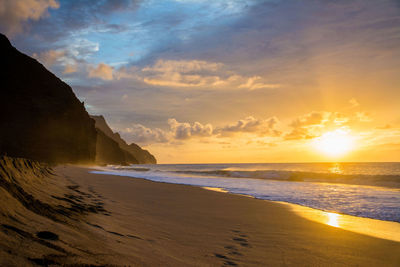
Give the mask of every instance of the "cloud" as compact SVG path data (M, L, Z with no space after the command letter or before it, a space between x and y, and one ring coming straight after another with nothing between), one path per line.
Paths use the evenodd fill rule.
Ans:
M348 115L338 112L330 112L329 119L329 123L339 126L342 125L350 124L371 122L373 120L371 115L369 112L363 111L359 111Z
M158 128L152 129L146 127L140 124L134 124L130 127L125 129L124 134L125 135L129 135L130 139L132 139L134 143L135 142L143 144L154 143L163 143L168 142L169 138L168 133L167 133L162 130Z
M263 137L267 136L276 137L281 135L281 132L274 128L278 122L278 120L275 116L264 120L257 119L251 116L244 119L239 120L235 123L225 125L225 126L215 128L210 124L203 124L199 122L190 123L188 122L180 122L173 118L168 119L167 121L169 128L168 130L164 130L157 128L151 129L140 124L136 124L122 131L126 138L142 144L161 143L173 143L177 141L182 141L197 138L206 138L211 137L228 138L239 133L246 133ZM204 143L207 140L202 139Z
M47 10L51 8L55 9L59 8L59 3L54 0L2 0L0 3L0 31L4 32L7 34L13 35L22 31L23 29L23 23L29 20L38 20L43 17L47 15Z
M144 71L163 72L178 72L182 73L203 72L210 72L208 71L214 72L221 68L224 65L220 63L209 62L198 60L185 61L185 60L159 60L151 67L147 67L143 69Z
M47 40L63 40L66 38L72 37L81 31L86 32L89 30L93 30L104 33L105 32L114 33L126 30L125 25L119 25L114 23L109 20L109 16L119 12L122 12L130 10L134 11L139 5L140 0L136 1L136 0L82 0L77 1L69 0L61 0L60 8L53 12L51 17L49 19L37 21L33 26L32 29L35 33ZM46 0L50 2L55 0ZM44 0L35 0L38 1L46 1Z
M91 78L99 78L103 80L112 80L113 78L113 68L110 66L104 63L101 63L97 65L97 67L90 66L89 68L88 77Z
M256 82L262 79L258 76L254 76L249 78L248 78L246 83L239 85L239 88L246 88L250 90L253 90L267 88L277 88L281 86L278 84L268 84L260 82Z
M299 117L293 120L289 125L292 129L290 132L286 133L284 138L287 140L306 139L314 138L320 135L319 130L324 127L327 122L329 121L331 113L323 111L314 111Z
M173 143L177 141L181 144L186 140L197 138L203 142L212 142L213 138L224 138L227 140L241 134L245 134L252 137L252 142L261 139L263 145L276 146L276 140L293 140L310 139L318 137L325 132L336 129L348 130L352 126L363 121L359 118L360 112L347 115L339 112L319 111L314 111L294 118L288 125L291 129L283 133L277 126L280 123L277 117L273 116L266 119L260 119L250 116L240 119L235 122L215 127L209 123L205 124L198 122L191 123L189 122L179 122L176 118L171 118L167 120L169 128L165 130L157 128L152 129L136 123L133 127L128 128L124 131L128 138L143 144L160 143ZM378 129L386 129L391 126L386 126ZM277 138L273 143L271 138ZM267 136L269 140L264 140ZM251 140L246 142L250 144ZM213 140L218 143L222 142Z
M263 136L265 135L278 136L282 133L274 128L278 122L278 120L276 117L272 117L265 120L257 119L252 116L250 116L243 119L239 120L235 123L231 124L215 129L214 133L223 136L227 136L232 135L238 133L252 133Z
M99 43L90 41L84 38L75 38L71 40L71 41L66 47L65 49L68 50L68 53L75 58L86 60L87 60L94 54L99 51L100 47Z
M308 139L317 137L321 135L323 131L328 129L347 128L358 124L372 121L371 115L367 112L357 112L350 114L346 114L338 112L320 111L314 111L307 114L300 116L293 120L289 125L292 129L283 136L287 140Z
M351 108L357 107L361 105L359 103L355 98L351 98L349 101L350 107Z
M152 85L176 87L188 87L211 86L215 86L221 84L221 78L215 73L221 68L222 64L218 63L195 60L188 61L182 60L159 60L152 66L143 68L142 70L147 77L144 78L144 82Z
M153 85L159 86L176 87L189 87L210 86L214 86L220 84L221 82L220 78L216 76L204 77L199 76L201 75L182 75L179 73L172 73L170 74L166 73L160 76L152 78L144 78L143 81L148 84Z
M334 123L332 124L339 125L337 126L343 125L349 122L350 120L350 118L346 115L342 113L338 112L335 112L330 114L330 120Z
M154 65L143 68L141 73L144 82L151 85L171 87L186 87L209 88L234 88L252 90L267 88L276 88L280 86L277 84L270 84L262 82L262 78L259 76L247 77L228 70L225 65L221 63L198 60L167 60L159 59Z
M187 122L179 122L173 118L169 119L168 122L173 138L181 140L188 139L194 137L229 137L239 133L247 133L256 135L261 136L278 136L282 133L274 128L278 122L278 120L275 116L264 120L259 119L249 116L249 117L237 121L237 122L219 127L214 127L210 124L202 124L198 122L191 124Z
M316 126L321 125L325 122L329 120L329 118L330 112L322 111L312 111L312 112L294 119L290 125L291 126L295 128L301 127Z
M47 67L49 68L50 67L60 60L65 56L65 51L61 50L50 50L38 54L34 53L32 56Z
M168 119L168 123L175 139L181 140L188 139L192 137L204 137L211 136L213 132L213 128L211 124L206 124L204 125L198 122L196 122L192 124L184 122L185 123L178 122L176 119L172 118Z
M64 69L63 74L68 74L77 72L78 68L79 67L75 64L67 64Z
M123 79L137 80L141 80L142 79L139 75L138 70L138 68L134 66L126 67L127 66L122 66L114 71L114 78L118 80Z
M82 38L73 39L68 45L62 46L61 44L61 48L54 50L43 51L38 53L34 53L31 55L48 68L53 67L52 70L58 72L59 75L66 74L76 73L79 69L83 69L87 68L93 75L89 77L97 77L101 75L103 79L107 80L111 77L106 72L107 66L103 66L104 63L99 64L99 66L95 67L91 66L88 62L89 58L95 53L99 50L99 44Z
M372 119L371 115L367 112L357 112L355 116L357 120L358 119L361 122L368 122L372 121Z

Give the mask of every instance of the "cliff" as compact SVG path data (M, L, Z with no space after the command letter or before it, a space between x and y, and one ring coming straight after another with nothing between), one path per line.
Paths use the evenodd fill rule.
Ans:
M0 155L4 155L20 157L42 161L60 163L94 162L95 158L97 134L94 121L89 116L85 109L84 104L79 101L69 86L50 72L42 65L34 59L20 52L12 46L6 36L0 34L0 79L1 83L0 92Z
M128 164L137 164L138 162L136 158L128 152L120 148L119 144L115 141L106 135L105 133L98 129L96 129L97 131L96 156L96 163L101 164L119 164L123 165Z
M92 116L94 115L90 116L95 120L95 127L100 130L107 136L119 144L119 147L125 151L129 152L132 155L137 159L138 163L143 164L156 164L157 162L154 156L148 152L149 151L143 149L139 146L138 145L133 143L128 145L125 140L124 141L118 133L114 133L108 125L103 116Z

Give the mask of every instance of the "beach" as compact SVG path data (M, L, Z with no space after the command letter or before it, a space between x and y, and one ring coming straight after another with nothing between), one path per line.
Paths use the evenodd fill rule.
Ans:
M288 207L278 203L212 191L190 186L160 183L125 177L93 174L85 167L62 166L55 168L59 182L73 184L82 192L87 192L101 200L107 213L91 213L73 227L80 239L70 235L69 229L64 235L59 232L60 240L56 244L63 240L81 250L80 255L59 257L59 262L63 261L67 264L74 262L139 266L320 266L398 266L400 262L400 243L366 236L307 220L290 211ZM79 226L85 223L84 227Z
M13 160L13 164L8 163L10 173L14 171L15 183L33 197L21 197L9 191L13 198L5 192L2 200L0 242L0 266L58 266L195 266L398 266L400 262L400 242L380 239L355 233L305 219L292 211L289 206L277 202L261 200L243 196L208 190L193 186L161 183L121 176L103 175L91 173L95 168L62 165L48 170L49 175L38 176L43 172L41 167L26 168L24 161ZM27 198L32 201L26 205Z

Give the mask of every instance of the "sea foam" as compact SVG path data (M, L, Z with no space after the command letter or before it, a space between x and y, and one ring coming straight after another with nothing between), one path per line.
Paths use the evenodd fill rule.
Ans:
M291 169L288 165L260 164L222 164L214 165L210 164L174 165L147 165L140 167L136 165L130 167L110 166L99 169L93 173L126 176L160 182L190 185L194 186L218 188L234 194L240 194L266 200L287 202L326 211L382 220L400 222L400 192L398 188L399 178L398 172L400 164L387 164L381 167L378 163L367 166L363 162L339 173L329 172L329 165L317 166L309 164L294 164ZM356 169L363 169L363 173L357 173ZM370 169L369 173L364 170L363 166Z

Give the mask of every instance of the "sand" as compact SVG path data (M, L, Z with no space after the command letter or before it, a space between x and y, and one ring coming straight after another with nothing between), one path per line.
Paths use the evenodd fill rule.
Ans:
M92 213L89 208L80 215L72 214L68 220L60 222L34 215L29 223L25 221L25 226L9 220L6 226L17 225L19 230L32 236L25 237L14 230L5 228L3 222L0 234L0 265L15 264L75 264L143 266L350 266L400 266L400 243L366 236L304 219L282 204L188 186L153 182L141 179L106 175L90 174L88 168L72 166L60 166L54 169L57 175L52 181L75 195L72 199L74 203L98 205ZM47 231L58 236L54 239L43 239L38 237L38 231ZM18 220L23 222L24 215Z

